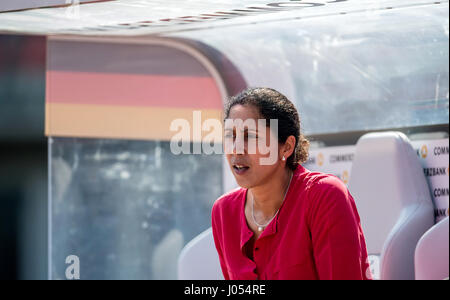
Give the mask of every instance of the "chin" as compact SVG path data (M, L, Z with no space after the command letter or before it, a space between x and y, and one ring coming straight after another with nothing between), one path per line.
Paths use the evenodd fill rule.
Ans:
M249 189L253 186L246 184L242 184L238 183L239 187L246 189Z
M239 179L236 177L235 178L236 182L241 188L245 188L248 189L252 187L253 186L255 186L252 183L247 180Z

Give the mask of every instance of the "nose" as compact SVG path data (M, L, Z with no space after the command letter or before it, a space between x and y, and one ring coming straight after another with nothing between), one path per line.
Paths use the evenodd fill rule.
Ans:
M245 154L245 145L243 141L240 140L242 139L236 138L233 142L232 153L235 154Z
M235 154L233 155L245 154L245 143L238 138L233 138L235 139L225 140L225 144L224 146L225 150L225 154Z
M235 139L233 142L233 144L231 152L233 154L244 154L245 152L244 143L238 141L238 139Z

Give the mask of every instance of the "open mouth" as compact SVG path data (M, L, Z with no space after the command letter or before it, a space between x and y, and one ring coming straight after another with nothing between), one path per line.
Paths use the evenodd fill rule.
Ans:
M234 164L233 167L234 172L239 175L241 175L245 173L247 170L248 172L249 167L244 165L238 164Z

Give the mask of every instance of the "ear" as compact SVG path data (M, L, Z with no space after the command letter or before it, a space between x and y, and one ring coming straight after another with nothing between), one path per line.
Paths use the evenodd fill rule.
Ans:
M295 148L296 138L292 135L290 136L289 136L284 144L280 148L280 157L284 157L283 156L287 159L286 160L292 155L295 150Z

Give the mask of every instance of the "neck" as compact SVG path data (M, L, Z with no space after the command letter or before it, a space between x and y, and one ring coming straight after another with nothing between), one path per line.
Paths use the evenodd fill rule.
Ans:
M281 206L284 200L284 197L287 191L293 171L287 168L283 168L275 173L268 181L258 186L253 187L249 189L250 199L253 199L254 206L255 212L257 211L266 218L272 217Z

